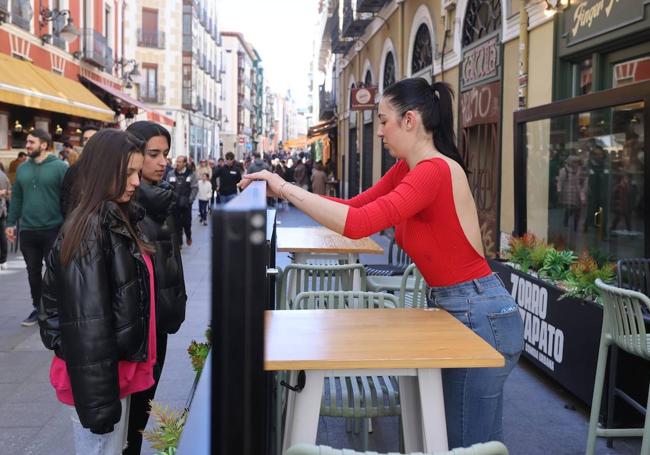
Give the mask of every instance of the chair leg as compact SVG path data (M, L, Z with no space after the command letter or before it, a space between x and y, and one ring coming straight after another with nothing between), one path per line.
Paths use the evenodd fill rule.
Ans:
M361 424L362 446L362 451L365 452L368 450L368 423L370 419L368 418L362 418L361 420Z
M606 428L614 428L614 413L616 397L617 364L618 352L617 346L613 345L610 348L608 381L607 396L607 405ZM607 440L607 448L613 448L613 438L609 437Z
M643 434L642 445L640 455L650 455L650 387L649 385L648 396L648 401L646 405L646 411L644 429Z
M595 446L597 434L597 429L601 404L604 381L606 370L606 366L608 350L607 333L603 327L600 344L595 379L594 390L592 400L590 416L589 427L587 442L586 455L594 455L595 451ZM606 325L605 320L602 325Z

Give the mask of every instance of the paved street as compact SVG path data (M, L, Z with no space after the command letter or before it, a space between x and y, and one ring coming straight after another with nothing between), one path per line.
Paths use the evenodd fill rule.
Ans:
M51 353L42 347L37 327L23 328L19 323L28 313L30 300L24 263L19 255L11 255L9 270L0 272L0 454L68 455L74 453L68 409L57 401L48 378ZM558 386L541 375L525 361L521 361L506 384L505 393L504 425L505 441L513 455L584 454L587 431L587 410ZM209 246L210 228L198 225L195 216L193 230L194 245L182 248L188 293L187 318L179 332L170 338L167 359L156 399L180 410L184 405L194 377L186 351L191 339L201 339L209 321L210 277ZM321 418L317 442L337 447L360 447L360 436L346 433L343 419ZM375 419L374 432L370 437L370 450L398 451L397 418ZM617 442L613 450L606 449L603 440L599 441L599 454L638 455L640 448L639 438ZM312 221L294 210L279 211L279 219L283 226L312 225ZM379 256L361 256L362 262L382 262ZM289 260L286 254L278 254L278 266L285 266ZM382 236L374 236L384 248L388 244ZM142 453L154 454L146 445Z

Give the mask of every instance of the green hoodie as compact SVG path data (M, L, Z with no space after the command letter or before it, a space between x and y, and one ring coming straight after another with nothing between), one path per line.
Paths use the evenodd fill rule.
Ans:
M7 221L7 227L14 227L17 221L21 219L20 230L43 230L57 228L63 223L63 217L60 208L60 199L61 185L65 174L68 168L67 164L53 155L49 155L43 162L37 163L32 159L27 160L18 169L15 182L12 188L12 194Z

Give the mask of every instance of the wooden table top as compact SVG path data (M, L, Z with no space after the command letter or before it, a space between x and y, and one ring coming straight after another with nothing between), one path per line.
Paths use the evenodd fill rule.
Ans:
M331 230L324 227L277 227L277 251L282 252L315 253L358 254L383 254L383 249L373 240L369 238L365 238L356 240L347 238Z
M428 368L499 367L504 365L504 358L487 343L443 310L431 309L349 309L329 310L278 310L265 312L265 369L271 371L278 370Z

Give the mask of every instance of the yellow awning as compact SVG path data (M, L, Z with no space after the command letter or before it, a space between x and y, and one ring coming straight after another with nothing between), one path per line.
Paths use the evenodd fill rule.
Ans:
M4 54L0 54L0 102L61 113L111 123L115 121L115 113L80 83L37 67L29 62L16 59Z

